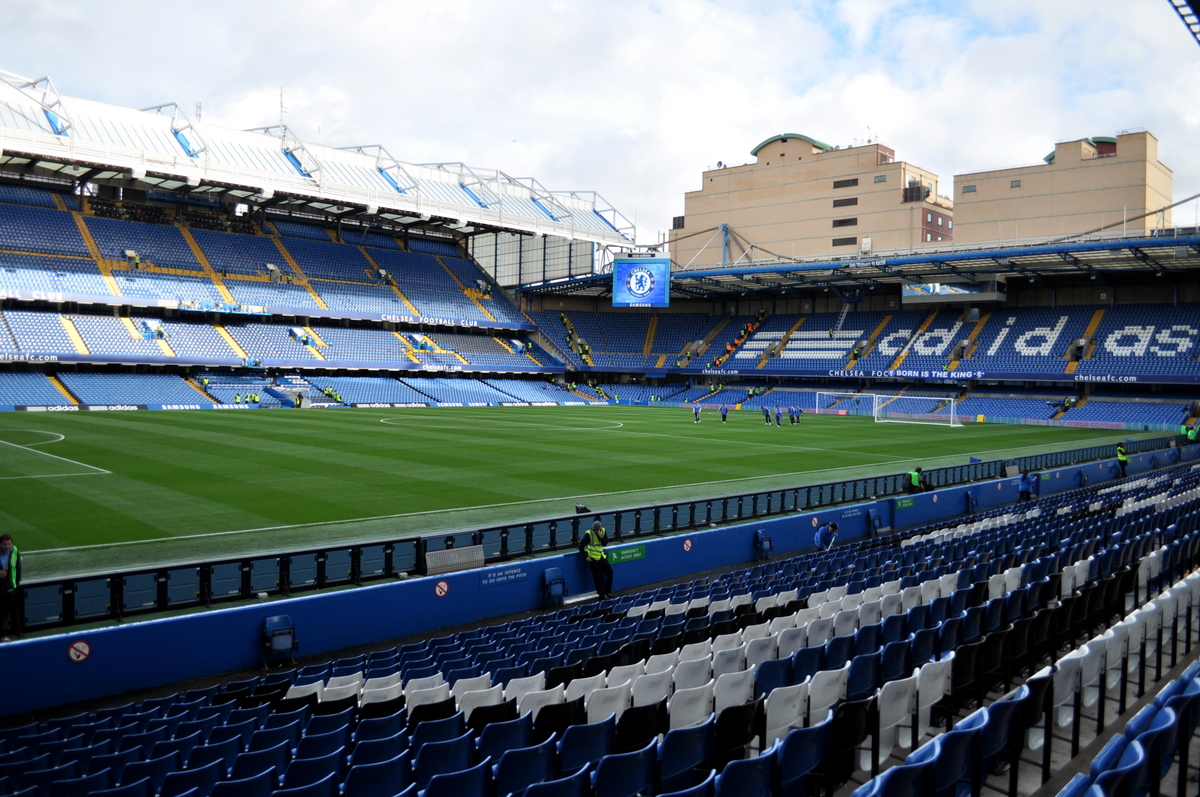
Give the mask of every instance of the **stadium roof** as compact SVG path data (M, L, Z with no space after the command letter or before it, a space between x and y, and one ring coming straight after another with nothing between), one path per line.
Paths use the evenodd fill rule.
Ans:
M629 245L636 238L633 224L594 191L549 191L534 178L513 178L499 170L470 167L462 163L410 163L394 158L383 145L334 147L301 140L285 125L240 131L193 120L174 102L140 110L61 95L49 77L30 79L0 70L0 170L60 175L75 180L133 180L140 187L225 198L236 203L320 213L332 217L365 216L407 225L464 234L483 230L546 235L613 245Z
M1196 41L1200 44L1200 0L1168 0L1174 8Z
M1120 273L1153 276L1184 274L1193 279L1200 275L1200 228L1166 230L1150 236L1108 232L1106 239L1028 241L993 245L967 244L864 256L757 261L740 265L679 270L672 272L671 298L714 300L832 288L847 295L890 284L982 281L998 277L1035 279L1054 276L1091 277ZM608 274L522 286L521 291L534 294L565 294L603 298L611 295L612 275Z

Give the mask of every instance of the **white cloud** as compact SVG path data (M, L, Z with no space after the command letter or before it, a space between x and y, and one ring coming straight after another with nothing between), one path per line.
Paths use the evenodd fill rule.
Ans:
M735 0L582 3L553 0L446 0L440 3L270 1L245 4L224 0L189 6L145 0L104 3L9 0L0 36L1 68L33 76L51 74L63 93L137 106L176 99L186 110L203 101L205 120L243 128L277 122L279 87L284 86L285 122L303 136L333 145L381 143L399 158L420 162L457 161L537 178L551 189L597 190L639 225L643 242L653 241L683 209L683 192L698 188L702 168L747 161L752 147L771 134L797 131L837 145L865 138L869 129L902 158L940 174L942 192L950 192L952 174L1039 161L1058 141L1145 126L1160 139L1160 156L1174 171L1177 198L1200 192L1200 155L1190 146L1200 132L1200 50L1163 0L974 0L970 2L859 0L752 3Z

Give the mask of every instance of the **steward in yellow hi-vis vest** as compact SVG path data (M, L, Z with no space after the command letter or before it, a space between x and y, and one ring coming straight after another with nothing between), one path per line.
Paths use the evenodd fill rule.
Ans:
M613 571L604 547L607 541L606 531L598 520L585 533L583 543L583 552L591 570L598 597L602 600L612 597Z

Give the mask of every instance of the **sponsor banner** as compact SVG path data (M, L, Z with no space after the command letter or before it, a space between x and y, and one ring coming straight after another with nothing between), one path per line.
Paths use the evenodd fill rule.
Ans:
M529 323L507 323L462 319L386 314L376 314L321 310L317 308L297 308L274 306L235 305L208 303L203 306L192 306L177 300L166 300L100 295L9 289L0 289L0 300L5 299L24 301L70 302L116 306L164 308L203 312L217 312L248 315L300 315L312 318L364 320L401 323L519 331L536 331L536 326Z
M500 406L508 407L519 406L529 406L528 402L500 402Z
M142 409L148 409L147 405L81 405L81 409L92 411L136 411Z
M541 402L529 402L528 405L531 406L559 406L558 402L545 401Z
M430 406L426 403L413 403L355 403L350 406L360 408L424 408Z
M147 409L166 410L195 410L212 408L213 404L173 404L171 405L147 405Z

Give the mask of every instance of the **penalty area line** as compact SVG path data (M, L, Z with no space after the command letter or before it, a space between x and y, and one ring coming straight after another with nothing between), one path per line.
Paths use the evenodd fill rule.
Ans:
M111 471L84 463L80 462L25 446L0 440L1 444L28 451L32 453L58 460L88 469L94 473L86 474L58 474L61 475L82 475L111 474ZM56 441L46 441L49 442L58 442Z

